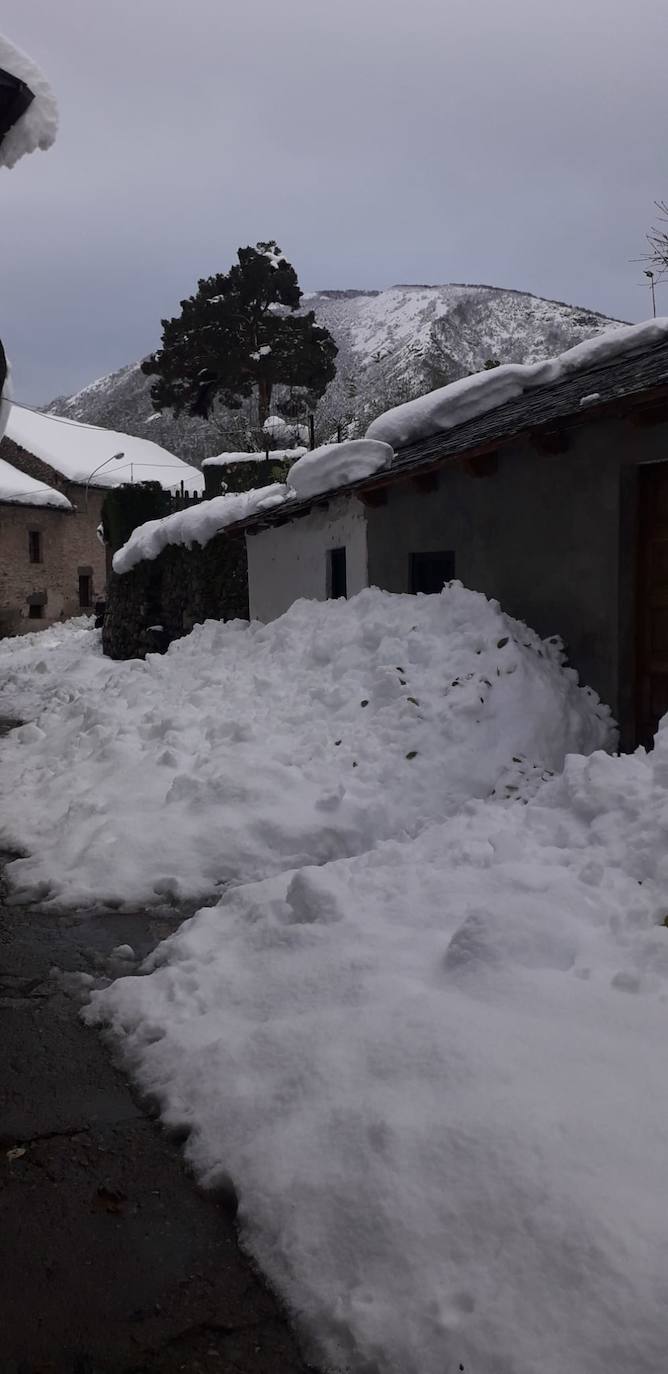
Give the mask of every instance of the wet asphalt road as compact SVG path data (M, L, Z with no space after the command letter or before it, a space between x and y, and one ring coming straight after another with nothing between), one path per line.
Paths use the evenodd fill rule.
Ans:
M115 1067L101 1038L78 1019L82 996L75 973L97 976L123 970L110 958L113 947L128 942L141 957L174 927L175 920L157 915L97 913L60 916L8 903L0 899L0 1374L96 1374L189 1371L193 1374L307 1374L284 1313L239 1248L230 1206L200 1193L187 1173L178 1148L135 1099L123 1074Z

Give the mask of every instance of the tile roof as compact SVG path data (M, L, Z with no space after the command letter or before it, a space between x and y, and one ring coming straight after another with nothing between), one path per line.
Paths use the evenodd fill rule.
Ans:
M395 477L435 465L445 460L505 443L529 430L557 428L561 422L592 418L602 410L606 410L617 401L668 388L668 340L639 353L629 354L583 369L564 380L538 387L458 426L412 443L398 450L391 466L374 477L324 492L308 500L291 502L273 511L256 515L243 522L243 528L281 523L307 511L315 504L336 496L391 483ZM587 397L593 398L584 408L580 402Z

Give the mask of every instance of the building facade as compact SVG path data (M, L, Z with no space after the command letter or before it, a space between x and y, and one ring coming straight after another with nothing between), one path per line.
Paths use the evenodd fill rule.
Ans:
M261 620L272 620L299 596L349 595L369 584L396 593L436 592L453 577L499 601L505 611L530 625L544 637L559 635L582 683L591 686L611 708L619 723L624 747L650 742L661 717L668 709L668 345L641 358L598 369L597 374L507 404L495 413L400 451L391 469L367 481L245 522L251 615Z

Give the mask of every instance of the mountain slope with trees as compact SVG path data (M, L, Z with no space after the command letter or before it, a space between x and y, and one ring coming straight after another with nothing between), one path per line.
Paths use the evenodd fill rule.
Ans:
M300 309L314 314L317 324L330 332L338 349L336 375L315 407L317 440L327 440L340 426L345 434L361 433L382 410L483 367L490 361L533 362L555 354L620 323L599 313L515 291L488 286L451 284L438 286L400 285L381 291L346 290L316 292L302 298ZM136 362L90 384L71 397L58 397L46 410L152 439L192 463L214 453L256 447L259 424L257 400L252 396L235 411L221 409L210 419L153 410L150 379ZM280 409L281 388L275 390L270 404Z

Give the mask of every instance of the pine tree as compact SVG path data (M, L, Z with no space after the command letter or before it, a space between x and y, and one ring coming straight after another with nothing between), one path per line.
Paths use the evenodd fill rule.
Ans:
M171 408L176 416L185 411L193 416L209 417L216 401L237 411L244 401L256 393L260 428L269 414L273 387L281 384L313 402L322 395L335 374L336 346L328 330L316 324L314 312L296 314L302 295L295 270L273 241L238 249L238 260L229 271L199 281L196 294L181 302L181 315L162 321L162 347L142 363L144 373L158 376L150 391L155 411Z

